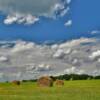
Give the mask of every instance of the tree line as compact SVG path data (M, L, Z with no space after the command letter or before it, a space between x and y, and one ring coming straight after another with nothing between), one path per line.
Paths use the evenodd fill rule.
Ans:
M65 75L54 76L50 76L54 81L58 79L61 80L89 80L96 79L100 79L100 75L96 76L89 75L85 74L77 75L79 74L63 74ZM36 82L38 80L36 79L31 79L29 80L21 80L24 82L28 82L26 81L31 82Z

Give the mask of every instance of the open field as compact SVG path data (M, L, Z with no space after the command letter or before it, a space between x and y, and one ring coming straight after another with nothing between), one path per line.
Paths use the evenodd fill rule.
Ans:
M0 83L0 100L100 100L100 80L87 80L83 81L65 81L65 86L59 87L55 86L47 88L45 88L41 87L41 88L37 86L35 82L31 82L21 83L21 85L19 86L9 83Z

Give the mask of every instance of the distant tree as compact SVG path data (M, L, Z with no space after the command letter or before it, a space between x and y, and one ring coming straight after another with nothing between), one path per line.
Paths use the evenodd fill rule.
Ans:
M63 80L70 80L70 75L66 74L62 76L63 78Z
M37 80L35 79L32 79L27 81L31 82L37 82Z
M22 80L22 82L28 82L28 80Z
M57 79L64 80L82 80L93 79L93 76L91 76L84 74L80 75L76 74L69 74L71 75L66 74L65 75L61 75L57 77Z
M94 79L100 79L100 76L95 76Z
M50 78L54 81L56 81L57 78L53 76L50 76Z

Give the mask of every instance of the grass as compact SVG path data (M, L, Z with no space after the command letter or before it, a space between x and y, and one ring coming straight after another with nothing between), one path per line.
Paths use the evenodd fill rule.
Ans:
M0 100L100 100L100 80L86 80L84 81L65 81L65 86L59 87L55 86L48 88L38 87L34 81L33 83L31 82L21 83L20 87L10 83L0 83Z

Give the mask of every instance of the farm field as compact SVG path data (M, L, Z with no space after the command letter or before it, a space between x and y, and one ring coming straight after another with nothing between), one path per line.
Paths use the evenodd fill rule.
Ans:
M20 86L15 85L11 83L0 83L0 100L100 100L100 80L84 80L80 81L65 81L65 85L61 87L58 87L56 86L44 88L45 87L38 87L35 82L24 82L24 83L22 82Z

